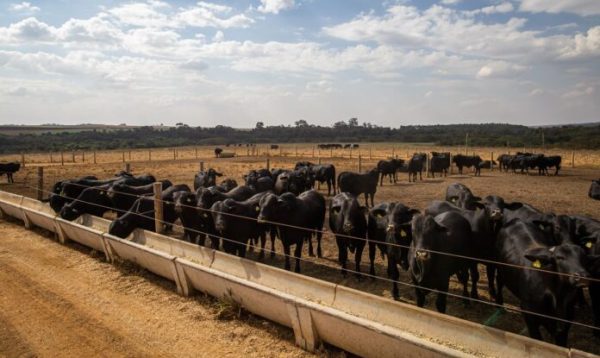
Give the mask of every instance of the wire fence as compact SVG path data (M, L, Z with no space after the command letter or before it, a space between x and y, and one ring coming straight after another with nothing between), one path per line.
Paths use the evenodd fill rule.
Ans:
M410 283L361 272L350 269L345 269L344 271L386 282L391 283L399 284L406 287L416 288L430 292L441 294L504 309L519 313L533 315L596 330L600 330L600 327L595 326L580 322L567 320L559 317L554 316L510 306L497 304L497 303L480 299L448 292L441 291L431 288ZM149 218L150 213L152 213L152 219L157 220L164 225L171 225L182 230L190 231L197 234L215 237L221 240L239 245L241 244L246 245L246 242L242 242L216 234L176 224L155 218L153 212L138 213L129 211L131 214ZM495 265L503 265L514 268L532 270L569 277L578 277L573 275L527 266L512 265L507 263L490 260L486 260L483 262ZM332 267L318 262L264 248L265 251L289 259L297 259L303 262L308 262L331 269ZM324 230L318 230L276 222L267 222L267 224L288 227L299 230L306 230L312 233L334 234ZM481 258L470 257L446 252L431 250L424 250L431 253L441 255L446 255L458 258L482 262ZM258 224L258 219L250 217L223 212L219 212L220 214L248 220L255 220ZM335 234L337 236L369 242L366 238L340 234ZM99 207L108 210L113 210L112 207L106 206L91 202L84 202L87 204ZM210 209L187 205L182 205L192 208L201 210L212 214L214 211ZM389 246L409 249L409 246L393 243L385 243ZM120 192L124 195L129 195L139 198L145 196ZM589 282L600 282L598 279L590 278ZM171 202L156 199L162 203L173 203ZM50 195L53 192L45 190L46 194ZM73 198L65 197L71 200L78 200L77 198ZM80 186L87 188L84 184Z

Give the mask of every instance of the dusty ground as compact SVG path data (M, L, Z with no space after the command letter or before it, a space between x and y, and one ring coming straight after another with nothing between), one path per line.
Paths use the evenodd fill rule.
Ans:
M203 356L301 357L311 355L294 346L292 331L266 321L245 315L240 319L222 321L217 319L220 308L220 303L206 297L183 298L176 294L172 283L126 264L115 266L104 262L99 255L88 255L89 249L77 245L62 246L42 231L25 230L20 223L0 221L0 317L0 357L62 357L117 356ZM334 351L323 351L320 355L332 355Z
M600 220L600 202L589 199L587 195L591 179L600 177L600 162L593 158L600 158L597 152L576 153L589 160L573 169L566 163L560 176L540 177L536 175L517 175L484 170L481 177L476 178L467 173L460 175L455 174L445 178L426 178L416 183L407 183L406 174L399 174L399 182L391 185L386 180L383 187L379 187L374 202L399 201L409 206L423 209L432 199L442 199L449 183L462 182L471 188L475 194L482 197L493 194L502 196L509 201L522 201L532 204L542 210L560 213L588 215ZM198 169L198 160L204 161L205 167L213 167L242 183L242 175L250 169L265 167L267 157L241 157L229 159L214 159L207 150L196 159L193 151L186 154L178 154L178 161L162 157L160 161L132 161L131 168L134 173L148 172L160 179L168 178L175 183L186 183L191 186L194 174ZM324 259L308 258L306 247L303 253L302 269L304 274L342 284L386 297L390 297L391 284L383 280L364 279L360 281L353 277L344 278L340 275L337 262L337 248L332 237L326 235L323 242ZM60 179L92 174L102 177L109 177L122 168L122 153L115 153L106 160L112 163L55 165L45 168L45 190L49 189L52 183ZM496 308L482 303L472 303L467 308L460 299L449 298L448 314L482 323L495 313ZM16 184L10 186L0 185L0 189L35 197L36 168L29 166L15 176ZM592 336L590 329L574 326L571 331L569 344L574 347L600 354L600 342ZM524 324L521 316L515 313L504 313L492 326L518 333L523 332ZM344 170L358 170L358 163L355 152L352 158L344 158L322 158L323 163L335 163L338 173ZM288 150L288 157L270 157L270 167L291 168L299 158L292 157L295 148ZM367 151L363 151L362 170L373 167L377 161L376 157L386 155L390 148L373 151L373 159L369 161ZM591 324L591 310L589 306L577 308L577 321ZM400 286L402 301L414 303L414 290L409 286ZM479 292L483 300L489 300L485 275L481 276ZM376 272L382 279L386 277L386 264L378 257L376 261ZM300 147L298 151L312 161L318 161L312 155L310 147ZM268 259L264 262L283 268L283 258L279 256L274 259ZM508 305L518 306L518 302L505 290ZM366 249L362 259L362 270L367 271L368 259ZM434 296L429 295L426 307L434 310ZM451 286L451 293L460 294L461 288L454 282ZM149 274L150 281L165 286L162 280ZM129 285L136 293L137 285L145 284L143 279ZM402 272L400 281L410 284L409 276ZM278 242L275 249L281 254L281 247ZM58 245L52 244L53 249L65 249ZM490 148L482 148L481 152L490 152ZM402 151L412 152L413 147ZM255 254L250 254L250 258L257 258ZM245 148L238 150L245 154ZM353 266L352 255L349 264ZM173 300L181 299L174 295ZM290 336L287 343L292 344ZM396 154L398 149L391 148Z

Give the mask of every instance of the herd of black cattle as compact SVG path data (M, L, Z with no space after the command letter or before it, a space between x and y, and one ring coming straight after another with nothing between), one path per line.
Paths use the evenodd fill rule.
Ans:
M507 202L498 196L478 197L462 184L452 184L447 189L445 200L434 200L423 210L408 207L398 202L387 202L374 205L373 196L387 174L392 182L404 162L395 159L379 162L377 167L365 173L342 172L337 175L334 165L298 162L293 170L277 169L250 170L244 177L245 185L238 185L234 179L216 180L223 175L212 168L195 174L193 189L184 184L174 185L168 180L162 180L162 193L164 230L169 231L178 218L184 229L184 240L203 245L208 237L213 248L244 257L249 244L260 245L260 259L264 259L267 236L271 239L270 257L275 256L275 239L281 240L285 256L285 269L290 270L291 249L294 245L295 271L299 272L303 244L307 242L309 255L314 256L312 237L316 236L316 255L321 257L321 239L327 210L330 230L335 236L343 274L354 272L360 277L362 252L367 244L370 263L368 276L375 277L374 261L377 249L387 262L387 274L393 281L392 291L394 298L398 298L399 267L409 272L414 284L418 305L423 307L427 293L437 292L436 308L445 313L450 276L455 275L463 286L463 297L477 298L478 264L486 266L490 295L499 305L503 303L502 289L505 285L520 301L524 312L524 317L531 336L541 340L540 327L545 326L557 344L566 345L570 322L575 318L575 307L584 299L582 288L588 286L593 305L595 326L600 327L600 240L600 222L587 217L544 213L525 203ZM92 176L56 182L48 200L52 208L64 219L73 220L84 213L101 216L108 211L116 211L117 217L110 225L109 234L125 238L137 228L155 231L153 189L156 178L150 175L135 176L122 172L112 178L100 180ZM510 161L504 157L499 161L503 167L526 170L533 163L516 155ZM406 164L406 170L413 179L422 169L424 155L417 154ZM437 158L451 159L447 153L435 153L429 166L432 172L439 168ZM327 195L333 195L328 206L325 197L314 189L316 183L327 185ZM347 269L348 252L354 253L355 269ZM455 163L467 166L464 156L454 156ZM367 207L359 205L359 194L364 194ZM545 168L556 162L549 161L542 164L536 163ZM547 316L563 319L559 322Z

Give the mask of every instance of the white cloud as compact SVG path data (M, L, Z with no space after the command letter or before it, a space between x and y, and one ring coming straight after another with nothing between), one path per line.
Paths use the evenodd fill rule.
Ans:
M568 43L562 51L561 57L566 59L571 58L576 58L594 56L600 55L600 26L596 26L588 30L586 34L576 34L573 42Z
M31 14L40 11L40 8L31 4L30 2L22 2L20 3L15 3L10 5L9 8L10 11L28 14Z
M543 12L554 13L560 13L564 12L577 14L583 16L600 15L600 1L596 0L521 0L520 11L527 11L535 13Z
M213 37L213 41L218 42L223 41L225 37L223 32L219 30L220 31L217 31Z
M262 4L258 7L258 11L264 13L268 13L277 14L281 11L288 10L294 7L296 1L292 0L260 0Z
M465 14L472 15L483 14L488 15L496 13L508 13L513 11L514 7L512 3L508 2L503 2L497 5L493 5L474 10L464 12L467 13Z
M461 0L441 0L440 3L446 5L452 5L457 4L461 2Z
M13 24L12 24L7 27L0 27L0 43L7 43L25 41L49 41L54 38L55 28L37 20L36 18L30 17Z
M526 70L526 67L521 65L513 64L503 61L495 61L486 64L480 68L476 76L477 78L481 79L486 78L509 77L519 74Z

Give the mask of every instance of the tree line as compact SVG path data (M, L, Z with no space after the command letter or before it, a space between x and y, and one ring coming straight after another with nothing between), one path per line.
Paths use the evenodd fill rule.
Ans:
M0 135L0 153L10 153L73 150L92 150L210 145L222 146L226 144L245 143L335 143L386 142L425 143L444 146L464 145L467 139L469 146L504 146L509 148L530 147L551 147L575 149L600 149L600 124L563 126L536 128L518 125L502 124L413 125L394 128L378 126L367 123L359 124L355 117L346 122L336 122L332 127L312 125L303 120L296 121L294 126L266 126L259 121L253 129L238 129L220 125L213 127L191 127L181 123L175 127L162 128L144 127L105 130L50 132L20 134L16 136Z

